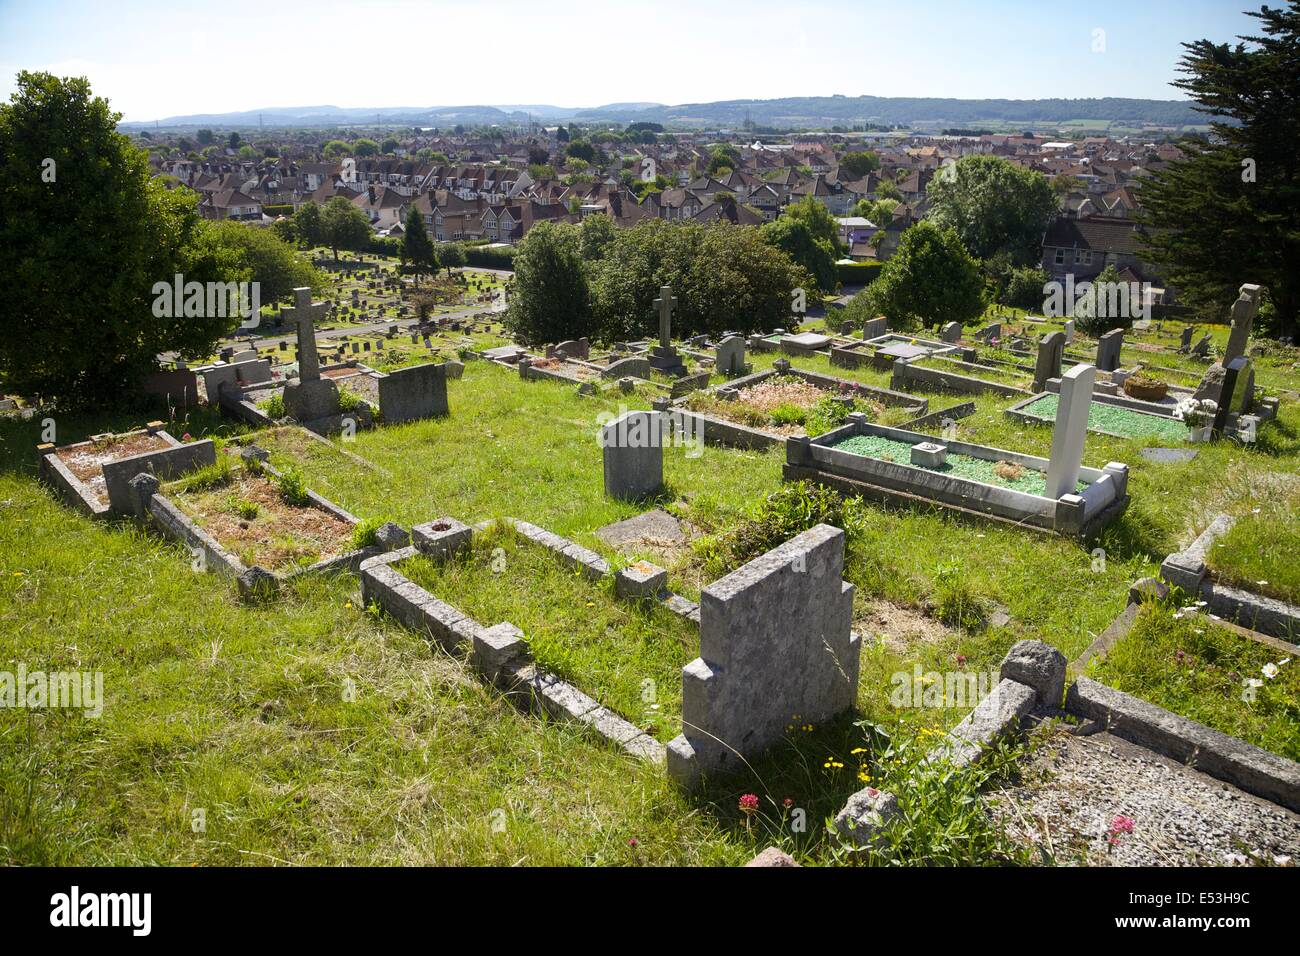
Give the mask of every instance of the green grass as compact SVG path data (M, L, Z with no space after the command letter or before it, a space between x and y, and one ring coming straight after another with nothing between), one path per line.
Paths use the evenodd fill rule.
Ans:
M1267 677L1263 668L1287 657L1282 652L1219 627L1205 617L1154 605L1144 605L1129 633L1115 645L1101 663L1090 666L1090 672L1103 683L1156 704L1175 713L1294 760L1300 760L1300 662L1293 660L1280 666L1275 677ZM1246 683L1251 678L1262 683L1253 689L1253 701Z
M1293 487L1289 493L1262 503L1261 507L1238 518L1226 534L1216 538L1205 561L1220 582L1300 606L1300 496Z
M487 627L507 620L522 630L536 661L666 743L680 732L680 669L698 655L698 631L694 625L654 602L625 602L612 596L612 577L598 585L562 566L546 548L528 541L506 526L499 526L477 535L470 558L437 564L420 555L404 562L397 569L430 592Z
M887 780L894 757L849 721L792 733L750 771L686 799L662 775L565 726L521 715L419 636L355 606L356 580L346 575L296 583L275 603L241 605L229 581L191 571L189 552L125 523L96 523L60 505L34 481L41 419L0 422L0 667L103 670L107 703L99 721L61 712L0 711L0 860L27 863L570 863L735 864L773 841L811 863L836 859L820 825L860 783L859 771ZM1192 463L1156 464L1137 454L1146 442L1088 434L1084 461L1098 467L1112 460L1129 463L1131 506L1103 537L1104 565L1075 541L962 520L940 509L894 510L862 505L845 564L864 645L858 710L900 745L959 722L963 708L896 708L890 703L891 677L904 670L994 669L1016 639L1040 638L1077 657L1126 605L1128 585L1190 539L1215 514L1270 495L1280 473L1300 471L1300 408L1284 401L1280 421L1262 425L1256 445L1206 444ZM450 417L360 432L353 441L320 442L283 428L255 435L278 467L298 467L310 488L357 515L389 517L407 527L447 514L470 523L506 515L528 520L620 561L642 556L670 569L670 587L688 596L742 559L725 544L780 486L784 453L672 447L665 454L666 491L656 503L683 518L697 537L694 544L665 552L647 548L621 560L593 535L596 529L649 508L604 497L597 416L650 405L650 391L580 398L570 385L521 381L508 370L473 361L449 387ZM1000 851L969 829L969 817L925 788L896 860L998 860ZM1011 420L1003 411L1014 397L980 396L977 413L956 423L958 439L1043 456L1050 450L1051 427ZM865 616L875 600L955 623L930 639L911 641L877 629ZM151 408L58 419L59 444L167 416ZM170 433L229 440L248 431L198 412L168 424ZM798 367L888 387L888 373L834 368L821 356L791 360ZM1006 606L1011 622L989 627L967 612L972 603ZM749 791L761 797L760 816L747 831L736 800ZM500 616L563 646L561 638L522 620L526 607L502 607ZM611 600L593 584L566 581L592 601L603 614ZM807 832L791 832L786 797L807 812ZM476 595L451 588L438 595L466 611ZM633 646L626 687L652 649ZM195 808L207 809L207 834L190 829ZM588 658L616 677L619 656ZM581 665L574 682L591 692L591 675ZM493 832L493 811L505 811L506 831ZM952 397L918 391L938 409ZM954 856L968 832L970 852Z
M1093 402L1089 407L1088 424L1089 429L1105 432L1123 437L1143 439L1151 438L1169 442L1184 442L1188 440L1189 429L1183 422L1122 407ZM1024 407L1023 412L1054 422L1059 408L1059 394L1048 394Z
M1017 475L1000 475L997 470L998 462L957 453L948 452L943 465L937 467L921 466L927 470L1041 496L1046 491L1046 474L1035 469L1023 467ZM854 435L831 446L841 451L910 466L910 443L872 435ZM1088 486L1081 481L1078 487L1082 490Z

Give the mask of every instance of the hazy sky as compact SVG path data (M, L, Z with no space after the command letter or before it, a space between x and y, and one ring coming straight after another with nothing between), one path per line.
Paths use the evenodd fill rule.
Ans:
M9 98L19 68L89 76L93 89L131 120L150 120L173 115L311 105L365 107L544 104L585 107L625 101L676 103L831 94L976 98L1101 97L1182 98L1171 86L1182 42L1202 38L1226 41L1251 30L1254 22L1239 11L1260 6L1258 0L1096 0L1072 5L1042 0L823 0L816 2L753 0L599 0L595 2L495 0L473 2L238 0L113 0L0 0L0 97Z

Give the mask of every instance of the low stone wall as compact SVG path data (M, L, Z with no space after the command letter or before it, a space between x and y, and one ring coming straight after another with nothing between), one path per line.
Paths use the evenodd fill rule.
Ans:
M466 529L458 522L447 520L415 528L415 539L422 547L412 546L364 561L360 569L363 599L368 605L372 600L410 628L425 632L448 652L465 659L483 680L503 693L509 701L526 711L582 726L631 755L658 765L666 760L665 746L636 726L565 681L539 668L533 661L521 632L507 621L487 628L415 584L394 566L422 552L434 560L441 559L437 545L438 533L421 533L439 524L447 525L446 533L460 535ZM588 576L597 575L600 565L587 550L567 542L559 551L575 566L588 569ZM511 522L520 533L536 541L548 540L549 532L523 522ZM557 537L548 546L564 541Z
M927 388L974 394L990 393L1008 396L1027 396L1031 394L1029 390L956 373L920 367L902 359L892 364L891 388L904 389L911 385L919 385Z
M164 481L215 463L216 451L213 441L204 440L185 444L179 444L167 449L144 453L104 464L102 470L112 510L120 514L135 514L134 498L130 485L131 480L143 473L151 474Z
M112 502L104 503L93 490L73 474L58 455L58 449L42 445L38 457L38 477L55 491L65 504L89 517L97 519L109 517L114 511ZM150 432L165 440L172 448L179 447L183 444L167 432L155 426L161 423L152 423L148 429L127 433L128 436ZM66 447L75 448L92 442L83 442ZM127 480L135 476L127 475Z
M1075 715L1102 723L1108 732L1181 762L1195 765L1197 770L1295 811L1300 811L1300 765L1277 755L1084 677L1079 677L1067 693L1066 710Z
M1160 574L1165 581L1206 602L1211 612L1256 631L1300 643L1300 607L1216 582L1204 561L1216 537L1226 534L1236 520L1225 513L1217 516L1187 549L1169 555L1162 564Z

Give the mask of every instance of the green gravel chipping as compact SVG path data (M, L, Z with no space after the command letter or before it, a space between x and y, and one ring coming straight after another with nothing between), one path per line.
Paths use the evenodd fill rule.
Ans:
M1156 438L1164 441L1183 442L1188 439L1188 428L1180 421L1116 406L1094 402L1090 405L1088 424L1089 430L1098 430L1128 438ZM1027 414L1055 421L1059 404L1059 395L1049 394L1021 409Z
M1046 477L1044 473L1028 467L1018 478L1006 479L995 472L996 462L948 452L944 466L927 470L1006 488L1025 493L1042 496L1046 489ZM878 436L857 435L844 440L832 446L838 450L873 458L911 466L910 455L911 444ZM1087 487L1086 482L1080 482L1077 489L1081 491Z

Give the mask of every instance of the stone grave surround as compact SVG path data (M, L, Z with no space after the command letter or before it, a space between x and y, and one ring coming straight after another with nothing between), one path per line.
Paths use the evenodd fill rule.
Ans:
M843 581L845 532L827 525L817 525L703 589L700 606L700 657L683 668L682 733L668 745L668 774L682 787L695 787L703 775L735 771L782 739L793 719L819 724L852 708L857 694L861 641L851 630L853 586Z

